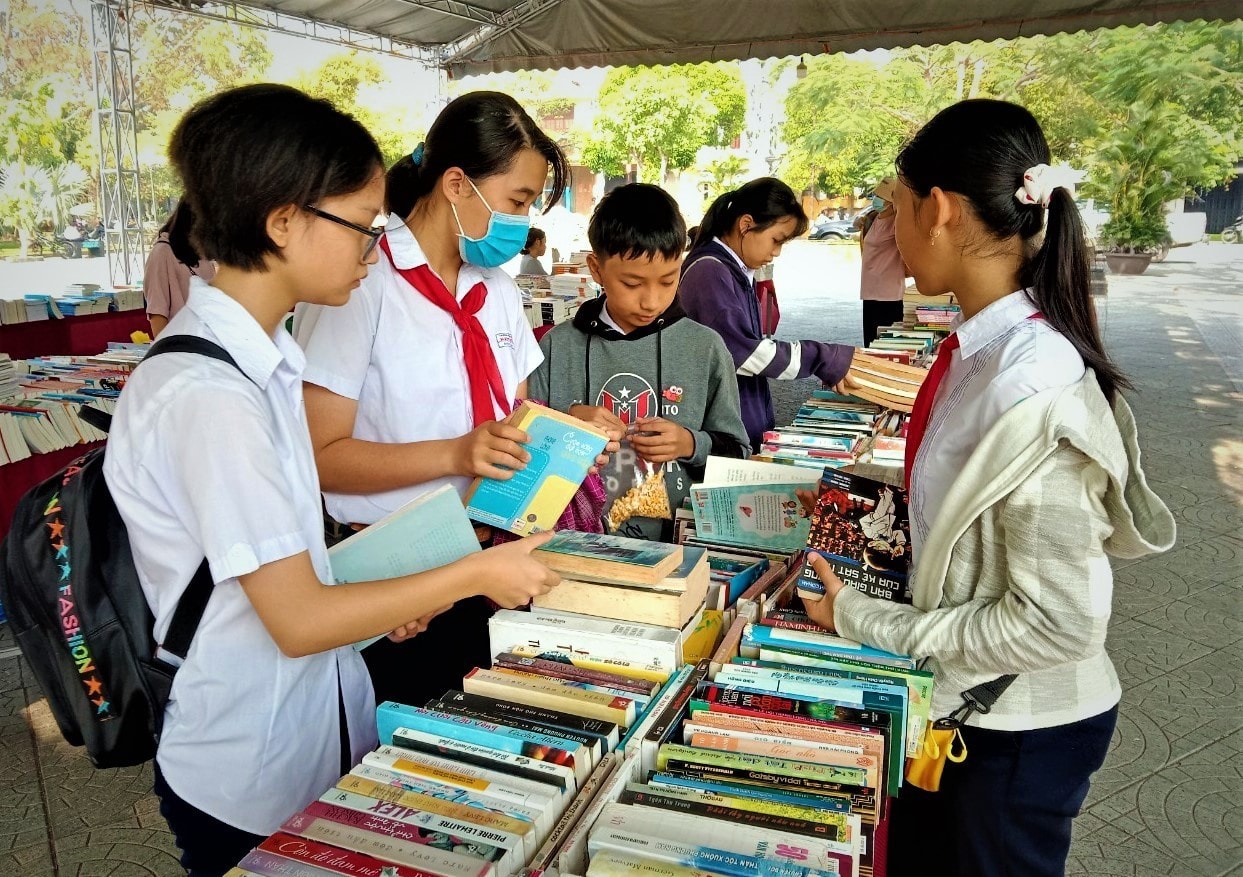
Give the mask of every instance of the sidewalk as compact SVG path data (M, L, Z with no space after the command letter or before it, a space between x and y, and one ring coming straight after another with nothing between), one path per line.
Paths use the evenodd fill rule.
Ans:
M1118 564L1110 649L1124 687L1121 721L1105 768L1097 775L1084 813L1078 821L1068 874L1140 877L1243 874L1243 694L1235 677L1243 663L1243 384L1243 246L1207 248L1211 263L1189 263L1181 250L1140 278L1110 277L1110 294L1099 307L1109 349L1137 386L1130 396L1139 421L1146 473L1173 510L1181 528L1177 547L1166 555L1139 563ZM15 654L7 627L0 630L0 875L147 877L180 875L176 853L151 793L150 768L94 771L80 753L63 743L32 680ZM859 343L859 306L853 295L797 290L787 297L779 267L778 288L783 294L783 334ZM808 382L788 382L775 388L779 422L789 421L795 405L809 394Z

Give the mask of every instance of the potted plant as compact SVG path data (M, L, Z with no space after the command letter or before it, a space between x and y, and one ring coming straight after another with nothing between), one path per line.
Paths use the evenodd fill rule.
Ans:
M1097 236L1098 244L1105 248L1105 260L1113 274L1141 275L1148 267L1155 255L1170 244L1170 237L1163 211L1158 204L1157 211L1127 210L1111 215L1109 219L1100 229Z

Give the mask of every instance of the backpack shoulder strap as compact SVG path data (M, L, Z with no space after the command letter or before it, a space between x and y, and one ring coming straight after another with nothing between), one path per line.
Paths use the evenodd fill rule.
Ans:
M695 265L702 261L709 260L716 262L719 264L725 264L718 257L709 253L705 253L696 258L684 267L683 274L687 272Z
M200 623L214 588L214 584L206 557L191 579L177 604L167 632L161 644L163 651L184 660L188 652L191 641Z
M204 613L214 586L208 562L205 558L192 578L177 605L166 636L161 646L164 651L183 660L188 652L190 644ZM155 342L139 364L159 355L170 353L192 353L225 362L246 375L231 356L222 346L201 337L186 335L175 335L162 338ZM82 406L78 415L101 431L108 432L111 425L112 416L98 409Z

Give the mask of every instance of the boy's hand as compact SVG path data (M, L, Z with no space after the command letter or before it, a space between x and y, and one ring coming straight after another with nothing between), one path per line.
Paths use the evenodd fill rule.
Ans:
M618 417L601 406L573 405L568 410L568 414L605 432L610 439L602 454L598 456L590 474L596 474L608 464L610 456L620 450L620 439L625 435L626 427Z
M694 435L689 429L660 417L640 418L635 425L635 431L630 440L635 452L646 461L657 464L693 456L695 445Z
M626 429L625 425L617 416L601 406L580 405L571 405L567 413L571 416L576 418L605 432L612 442L618 442L625 435Z
M525 432L502 422L488 421L454 442L454 473L470 477L481 477L505 480L512 478L514 472L524 469L531 456L521 445L530 440Z

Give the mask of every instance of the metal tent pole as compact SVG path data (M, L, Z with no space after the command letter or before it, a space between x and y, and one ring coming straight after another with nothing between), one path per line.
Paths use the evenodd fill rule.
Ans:
M134 83L130 20L131 4L128 0L91 0L92 52L97 103L96 124L99 145L100 193L110 278L112 284L131 284L141 278L145 261L145 247L137 149Z

